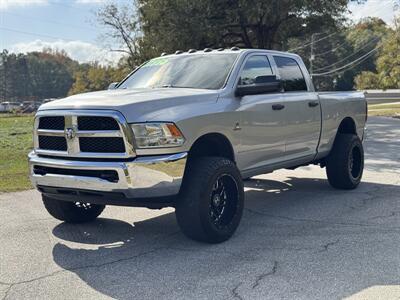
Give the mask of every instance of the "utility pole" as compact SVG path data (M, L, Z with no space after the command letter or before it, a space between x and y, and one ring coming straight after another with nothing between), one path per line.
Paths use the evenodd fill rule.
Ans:
M310 75L312 79L314 63L315 58L314 49L315 39L318 34L319 33L313 33L311 36L311 45L310 60L309 58L310 64Z

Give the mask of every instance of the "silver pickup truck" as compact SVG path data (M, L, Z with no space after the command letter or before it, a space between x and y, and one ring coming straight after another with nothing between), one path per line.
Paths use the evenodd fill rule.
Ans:
M193 239L216 244L229 239L239 225L244 205L244 179L283 168L291 169L309 164L318 164L326 169L329 182L334 188L355 189L360 182L365 164L362 143L367 115L367 105L363 94L358 92L316 93L305 65L298 55L274 51L232 48L226 49L181 52L152 59L135 70L119 83L110 85L110 90L77 95L42 105L36 116L34 126L34 149L29 155L31 181L42 194L45 207L51 215L60 220L73 223L92 221L101 214L106 205L139 206L157 209L168 206L175 207L177 221L184 234Z

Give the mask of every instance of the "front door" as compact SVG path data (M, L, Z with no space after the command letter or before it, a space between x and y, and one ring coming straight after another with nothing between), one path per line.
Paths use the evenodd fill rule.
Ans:
M282 93L269 93L267 94L249 95L241 97L239 110L241 113L241 144L238 156L239 168L243 170L249 170L281 161L284 157L285 147L285 139L282 133L282 129L286 124L286 111L280 106L282 102ZM239 85L249 85L257 83L257 79L266 76L274 75L269 59L266 55L257 54L249 57L245 62L240 75Z

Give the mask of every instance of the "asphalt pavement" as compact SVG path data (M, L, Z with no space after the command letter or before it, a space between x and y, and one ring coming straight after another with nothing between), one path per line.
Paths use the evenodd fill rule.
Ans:
M246 183L246 196L245 209L241 225L232 239L222 244L214 245L201 244L187 239L180 233L172 209L150 210L139 208L108 207L97 221L82 225L70 225L51 218L42 206L40 194L34 190L0 195L0 299L259 299L400 299L400 120L385 118L369 118L366 144L366 167L362 184L354 191L342 191L331 188L326 180L325 171L317 166L308 166L293 171L283 170L254 178Z

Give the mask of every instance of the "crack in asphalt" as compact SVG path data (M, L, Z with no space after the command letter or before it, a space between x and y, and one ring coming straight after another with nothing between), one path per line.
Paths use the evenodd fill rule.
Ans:
M361 191L361 193L366 195L367 197L362 198L360 203L353 206L354 205L345 205L348 207L354 210L363 208L363 207L367 205L368 201L373 200L374 200L377 198L381 197L383 187L376 187L376 188L366 191Z
M265 273L262 273L256 277L255 281L252 285L252 289L256 289L266 277L272 276L276 274L278 267L278 261L274 261L274 263L271 270ZM241 296L238 290L243 283L244 282L239 282L232 290L231 288L231 293L234 299L244 300L243 296Z
M4 295L2 299L3 300L7 298L10 291L13 285L10 285L6 290Z
M33 278L28 280L24 280L11 283L1 282L4 285L8 285L8 289L5 292L5 294L2 299L3 300L7 298L10 291L13 287L18 285L30 283L40 280L49 278L56 275L69 271L75 271L88 269L93 268L99 268L105 266L111 265L117 263L127 261L141 257L161 250L169 249L171 247L165 246L161 246L163 247L159 247L143 252L139 253L135 255L106 262L99 264L94 264L62 269L48 274ZM179 233L179 230L168 235L167 236L169 237Z
M264 279L269 276L275 275L277 271L278 266L278 262L276 261L275 260L272 268L269 272L258 275L256 279L254 284L252 285L252 289L253 289L257 288Z
M287 220L295 222L307 222L325 224L329 225L350 226L375 227L380 225L377 224L362 223L348 222L342 222L326 221L313 219L301 218L295 218L287 216L275 215L257 211L247 208L243 209L245 210L256 215L260 215L265 216L272 218ZM397 228L399 227L395 227L393 228Z
M355 210L357 209L361 209L368 204L369 201L384 197L383 194L388 192L384 186L379 186L375 188L368 191L361 191L368 197L361 199L361 203L353 206L351 205L346 206L348 207ZM371 220L383 218L387 218L392 217L400 213L400 211L392 211L389 215L385 215L368 218L367 220ZM372 224L368 224L365 226L375 226Z
M382 215L369 218L369 220L379 219L383 219L393 217L400 214L400 211L392 211L390 214L386 215Z
M215 254L220 255L221 253L221 251L214 250L210 249L198 248L200 249L181 248L173 246L171 246L166 248L177 251L188 252L193 252L197 251L199 252L203 251L210 254ZM249 259L249 256L245 256L238 253L237 253L223 249L223 252L237 258L242 260Z
M332 246L337 245L335 244L339 243L339 239L333 242L329 242L321 246L324 247L319 251L318 251L319 253L328 251L328 249Z
M231 291L232 294L234 299L236 299L243 300L244 298L239 294L238 289L242 284L242 282L239 283L239 284L234 287Z
M162 246L164 247L160 247L144 252L140 253L136 255L125 258L123 258L100 264L95 264L76 267L72 268L68 268L60 270L41 276L28 280L19 281L14 283L7 283L10 285L5 294L2 300L4 300L7 298L10 291L13 287L22 284L31 283L40 280L52 277L53 276L69 271L75 271L93 268L97 268L109 265L138 258L139 257L159 251L159 250L168 249L168 247Z
M2 281L0 281L0 285L6 286L7 287L5 291L4 292L4 297L3 295L2 299L3 300L7 297L10 290L13 284L4 282Z
M6 292L5 296L1 299L4 300L7 298L8 294L12 287L22 284L31 283L39 280L46 279L59 274L62 273L69 271L75 271L88 269L93 268L99 268L105 266L111 265L117 263L134 259L156 252L160 250L168 249L168 247L160 247L144 252L140 253L136 255L125 258L123 258L100 264L95 264L76 267L72 268L68 268L60 270L41 276L29 280L25 280L8 284L10 285Z

